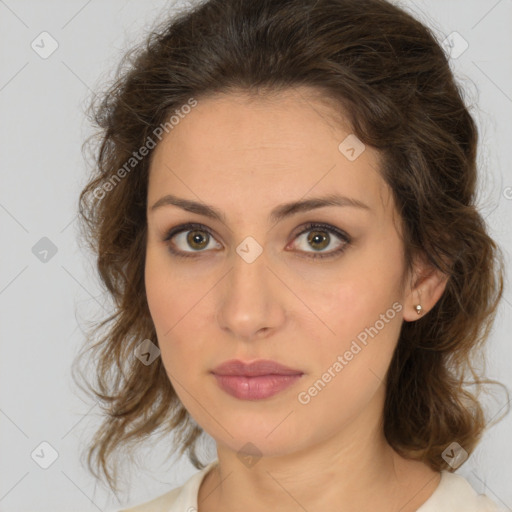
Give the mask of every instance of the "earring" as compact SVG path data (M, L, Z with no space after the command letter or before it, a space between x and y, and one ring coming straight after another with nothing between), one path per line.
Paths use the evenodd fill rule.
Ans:
M415 306L415 309L418 315L421 315L422 310L422 306L419 304Z

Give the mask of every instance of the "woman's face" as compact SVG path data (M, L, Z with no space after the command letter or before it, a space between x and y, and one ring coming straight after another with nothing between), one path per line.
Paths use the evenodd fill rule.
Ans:
M408 298L400 286L404 271L403 246L397 231L398 220L390 191L380 175L377 152L363 145L346 129L333 122L327 105L314 99L305 88L271 98L250 100L241 94L198 99L198 104L158 143L152 158L148 194L148 233L145 276L148 304L156 329L162 360L172 385L189 413L218 443L237 451L249 442L256 454L277 455L303 450L351 429L363 436L360 423L370 428L382 413L385 375L395 348ZM230 359L246 362L269 359L296 371L293 375L268 377L272 369L259 368L262 376L215 376L214 369ZM169 195L204 206L182 207L162 199ZM337 205L322 205L313 201L340 195ZM189 223L193 224L166 241L169 231ZM218 213L220 219L205 214L204 205ZM283 206L305 202L304 206Z

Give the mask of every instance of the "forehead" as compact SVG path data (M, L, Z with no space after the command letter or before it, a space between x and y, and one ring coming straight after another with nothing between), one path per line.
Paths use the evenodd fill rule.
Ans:
M232 202L237 198L248 205L255 201L274 203L298 199L309 192L316 194L337 192L370 202L379 199L387 203L387 191L379 172L379 156L375 150L367 147L356 160L350 161L340 150L340 143L353 134L340 106L317 91L306 88L297 88L263 95L251 95L241 92L197 98L197 105L176 124L156 147L152 156L148 194L150 201L158 199L158 194L180 192L190 198L207 197L209 203L226 202L228 193Z
M163 138L168 144L172 142L182 150L189 149L191 143L196 147L207 146L214 150L253 150L268 148L304 147L308 148L318 143L319 137L330 133L331 143L336 141L341 132L351 132L342 114L342 107L314 89L301 87L265 93L252 93L241 91L214 94L197 99L197 105ZM163 141L159 146L167 145Z

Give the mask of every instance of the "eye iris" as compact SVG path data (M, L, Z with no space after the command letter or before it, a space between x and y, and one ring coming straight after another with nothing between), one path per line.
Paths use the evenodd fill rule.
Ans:
M327 233L323 231L311 231L309 235L308 236L308 243L311 243L318 244L318 243L322 244L321 247L317 247L317 249L324 249L329 243L329 237Z
M197 249L202 249L208 245L209 237L208 233L205 236L203 231L195 230L189 232L187 236L187 242L192 248Z

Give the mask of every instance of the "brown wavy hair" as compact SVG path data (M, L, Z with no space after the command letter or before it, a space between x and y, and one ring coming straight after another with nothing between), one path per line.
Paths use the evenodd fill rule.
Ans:
M86 357L89 372L94 368L94 378L81 376L104 412L103 421L87 452L88 467L98 479L102 471L112 489L117 488L117 457L120 447L132 447L152 434L175 434L175 444L199 470L205 466L196 455L197 441L202 431L181 404L159 359L146 367L134 355L135 346L146 338L158 343L146 300L144 280L148 172L152 154L135 162L131 158L171 116L194 97L199 102L208 95L241 91L256 95L307 85L335 103L360 140L378 150L382 158L381 174L390 188L402 220L407 269L411 269L415 257L420 255L449 277L443 295L428 314L415 322L404 322L388 373L383 428L389 444L401 455L425 462L434 470L451 469L440 454L454 440L471 454L488 424L478 396L484 383L495 383L475 369L483 360L483 342L488 338L503 289L503 257L476 208L477 178L477 128L434 33L411 15L384 0L208 0L186 11L175 12L123 57L114 79L89 105L88 115L98 130L85 144L94 143L94 172L79 198L81 236L95 255L98 273L114 304L114 312L91 329L79 361ZM134 167L119 180L119 171L129 160Z

